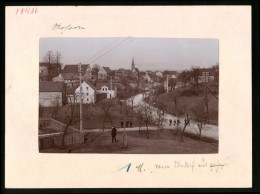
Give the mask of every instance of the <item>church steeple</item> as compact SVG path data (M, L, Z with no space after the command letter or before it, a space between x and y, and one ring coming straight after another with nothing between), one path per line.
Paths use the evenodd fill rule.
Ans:
M135 68L134 58L132 58L131 71L133 72Z

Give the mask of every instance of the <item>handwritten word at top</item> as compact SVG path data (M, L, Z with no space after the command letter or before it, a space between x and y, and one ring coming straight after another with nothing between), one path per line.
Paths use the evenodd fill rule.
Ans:
M38 12L37 8L18 8L16 11L16 15L17 15L20 14L18 15L29 14L34 14L38 13Z
M84 27L80 26L74 26L68 25L64 26L60 24L56 23L52 26L52 30L58 30L62 33L61 34L66 31L69 30L79 30L86 29Z

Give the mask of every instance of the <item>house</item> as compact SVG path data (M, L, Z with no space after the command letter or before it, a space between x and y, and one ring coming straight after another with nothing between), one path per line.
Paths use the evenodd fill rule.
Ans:
M158 77L162 77L163 76L162 72L158 72L160 71L156 72L156 76Z
M40 62L39 65L39 80L42 81L52 81L52 77L53 78L59 75L59 74L61 70L60 64L54 63L48 63Z
M198 74L199 74L198 79L198 83L205 83L210 82L214 80L215 73L213 69L214 68L204 68L197 70L199 71Z
M146 82L151 82L152 80L152 79L148 73L147 71L144 77L144 80L148 81Z
M112 72L110 68L108 67L100 67L98 74L98 79L110 79L111 74Z
M96 101L96 89L91 83L87 81L83 81L81 86L82 88L82 103L84 104L88 104L93 103L93 105ZM71 102L76 103L80 103L80 87L79 83L73 87L71 87L67 88L67 102L69 103Z
M68 85L68 86L72 86L72 84L79 83L79 75L76 73L62 73L61 75L64 81L64 83Z
M96 86L97 95L98 94L106 94L106 98L109 99L113 99L117 97L117 86L118 84L101 83L97 83Z
M64 99L65 95L64 90L64 85L62 82L44 81L40 81L39 84L39 104L44 107L62 106L63 105L65 100Z

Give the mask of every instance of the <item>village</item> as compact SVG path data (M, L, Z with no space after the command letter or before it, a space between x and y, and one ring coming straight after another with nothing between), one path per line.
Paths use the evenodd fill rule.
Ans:
M62 52L49 50L39 63L39 152L95 153L161 153L163 148L163 153L216 153L218 149L218 93L219 67L218 63L207 67L193 66L187 69L179 70L173 68L162 69L158 64L156 69L143 68L143 64L138 62L134 56L129 56L130 60L116 69L110 65L104 65L96 63L87 63L65 64L61 63ZM205 143L210 147L204 146Z

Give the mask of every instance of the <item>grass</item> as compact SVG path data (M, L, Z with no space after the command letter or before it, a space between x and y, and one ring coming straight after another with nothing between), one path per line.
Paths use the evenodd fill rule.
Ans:
M83 109L83 114L88 110L86 114L90 115L83 121L83 128L86 129L101 129L103 126L104 114L102 110L97 105L94 107L84 106ZM111 121L112 119L112 125L109 120L105 122L105 127L103 128L108 128L110 129L113 125L117 127L118 129L121 125L121 119L120 106L121 105L117 104L113 106L111 110L112 114ZM55 119L61 122L66 123L65 119L69 109L68 105L66 105L62 107L59 107ZM133 127L138 127L138 121L135 117L131 118L132 113L131 111L131 107L128 107L128 116L126 116L126 107L123 108L123 113L122 117L125 121L128 120L128 121L132 120L133 124ZM46 107L42 108L44 109L42 117L45 118L50 118L52 117L52 113L54 108ZM79 105L78 105L76 106L75 107L75 114L79 114ZM79 122L78 122L73 125L73 126L77 128L79 128Z
M205 96L205 92L202 87L199 93L194 89L196 88L191 88L188 86L184 87L183 87L172 90L167 93L162 94L159 96L160 100L166 107L167 112L174 115L176 114L176 109L174 99L174 97L177 97L177 110L180 112L199 112L199 117L206 119L206 106L204 100ZM208 104L209 108L209 120L213 120L211 124L216 124L218 120L218 101L209 91L207 95L209 100ZM209 87L213 91L217 90L217 88L213 86ZM155 102L154 98L151 103ZM218 95L218 90L217 92L217 97ZM147 103L148 99L146 99Z
M145 131L141 131L141 134L137 131L127 131L128 145L128 149L122 149L122 142L123 138L122 136L122 132L118 132L117 139L119 142L115 143L111 143L111 137L110 132L91 133L89 136L89 140L83 145L71 148L71 153L107 153L130 154L203 154L218 153L218 142L214 142L207 140L201 143L197 140L188 136L184 135L184 142L179 142L178 137L175 136L175 131L171 130L163 130L158 137L158 131L149 131L149 139L147 139ZM41 152L47 153L68 152L68 149L63 150L53 149L46 150L41 150Z

